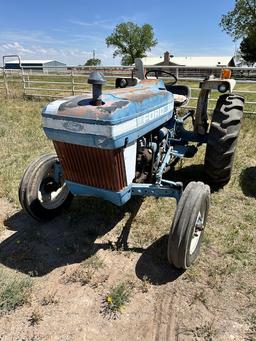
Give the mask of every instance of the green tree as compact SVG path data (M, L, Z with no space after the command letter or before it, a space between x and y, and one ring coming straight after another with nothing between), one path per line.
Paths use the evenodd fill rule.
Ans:
M244 38L243 39L240 45L240 49L242 58L247 62L251 64L254 64L256 61L256 31L254 28L254 30L250 32L248 36Z
M96 58L90 58L92 59L88 59L84 65L87 66L96 66L101 65L101 60Z
M154 34L152 26L148 24L145 24L141 27L134 23L130 22L126 22L117 25L114 30L112 34L106 38L106 43L108 47L111 46L115 47L113 57L119 56L123 57L121 61L122 65L130 65L134 63L135 58L142 58L146 56L146 51L150 51L157 43L157 39L154 39Z
M235 0L235 4L234 9L230 11L225 15L222 16L221 20L220 25L225 32L231 36L236 40L248 36L251 31L256 27L256 0Z

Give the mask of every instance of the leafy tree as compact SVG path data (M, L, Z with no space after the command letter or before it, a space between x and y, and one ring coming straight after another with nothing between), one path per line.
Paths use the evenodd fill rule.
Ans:
M84 65L87 66L97 66L101 64L101 60L96 58L90 58L92 59L88 59Z
M256 61L256 31L255 29L251 32L250 32L248 36L244 38L243 39L240 45L240 49L242 58L247 62L251 64L254 64Z
M126 22L117 25L114 30L112 34L106 38L106 43L108 47L112 46L116 48L113 54L113 57L122 56L122 65L130 65L134 63L135 58L142 58L146 56L146 51L150 51L157 43L157 39L154 39L154 34L152 26L148 24L145 24L141 27L134 23L130 22Z
M231 36L236 40L242 38L246 37L256 26L256 0L235 0L235 5L234 9L230 11L225 15L222 16L221 20L220 25L224 31Z

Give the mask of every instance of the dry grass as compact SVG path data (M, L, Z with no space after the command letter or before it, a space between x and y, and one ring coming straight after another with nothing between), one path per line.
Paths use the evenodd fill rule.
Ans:
M36 310L33 310L29 318L28 317L28 321L31 327L32 326L38 325L43 318L42 314L38 309L34 309Z
M41 117L40 112L45 103L43 102L20 100L0 100L0 125L1 129L0 134L0 143L2 147L0 151L1 166L0 173L0 197L4 197L11 201L18 203L17 194L18 185L22 175L29 162L35 158L35 157L53 150L50 143L46 138L41 127Z
M58 299L56 297L56 291L52 293L48 293L47 295L43 296L43 297L40 302L41 305L44 306L50 305L52 304L56 304L58 303Z
M91 285L97 270L103 267L104 266L103 262L97 255L93 255L80 263L80 264L72 273L67 276L66 277L64 281L66 283L79 283L83 286L90 283Z

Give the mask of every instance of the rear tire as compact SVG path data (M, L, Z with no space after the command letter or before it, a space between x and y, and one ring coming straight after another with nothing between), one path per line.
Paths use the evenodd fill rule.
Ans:
M198 256L203 236L210 203L210 190L209 186L204 184L201 182L190 182L184 191L178 204L176 210L169 235L168 244L167 255L169 262L177 268L187 269L195 260Z
M205 167L205 172L210 183L218 185L224 185L228 183L230 179L234 162L234 158L237 142L241 127L241 122L243 114L244 98L238 95L226 94L219 97L214 111L212 117L206 149L204 165Z
M57 156L53 154L48 154L40 157L32 162L25 171L20 183L19 190L19 200L22 207L28 214L37 220L42 221L46 221L51 219L60 213L62 209L72 202L73 197L62 177L61 176L58 185L54 179L54 165L59 162Z

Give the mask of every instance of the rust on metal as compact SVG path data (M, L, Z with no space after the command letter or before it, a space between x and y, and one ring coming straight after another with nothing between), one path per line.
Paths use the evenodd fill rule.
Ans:
M156 96L156 94L154 91L148 90L146 91L140 91L142 92L137 91L136 93L127 93L126 95L122 96L122 98L130 101L136 102L138 103L143 101L144 100L148 99L152 97L152 98ZM166 92L162 91L164 92L161 92L157 93L157 96L166 96Z
M88 119L104 119L108 120L110 116L123 109L133 105L134 104L140 103L151 98L158 97L166 96L166 91L156 91L152 90L152 85L156 84L156 79L152 80L144 80L139 83L137 87L120 88L112 90L110 93L107 92L101 96L101 101L100 105L93 105L91 95L89 94L83 96L79 96L72 98L70 98L59 106L57 114L61 116L65 116L82 117Z
M86 118L95 118L99 117L102 119L107 118L111 114L117 110L122 109L129 105L129 101L121 99L118 101L108 100L107 103L104 103L104 97L103 100L102 105L96 106L91 105L91 98L87 99L88 98L75 98L71 100L60 105L58 111L58 115L65 116L86 116Z
M127 185L123 149L107 150L83 146L56 141L54 141L54 145L61 164L62 166L65 179L81 184L95 187L113 191L120 191Z

